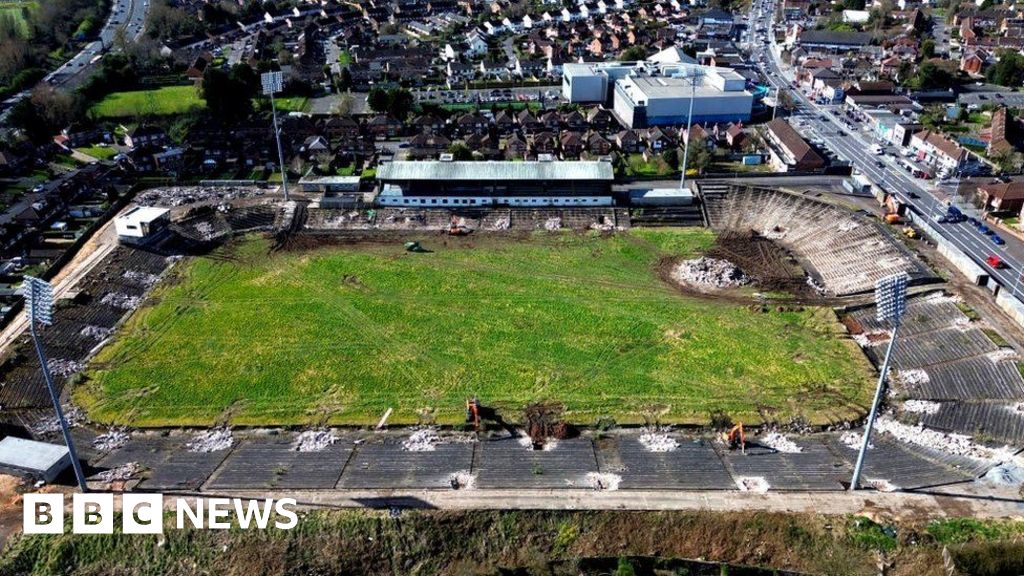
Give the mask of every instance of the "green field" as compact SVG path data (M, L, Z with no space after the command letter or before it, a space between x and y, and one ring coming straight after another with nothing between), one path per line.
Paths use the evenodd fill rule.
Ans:
M125 92L116 92L108 95L90 109L90 115L96 118L129 118L141 116L163 116L187 113L204 107L205 103L194 86L170 86L157 89Z
M118 150L110 146L89 146L87 147L82 147L75 149L76 151L100 160L109 160L118 154Z
M305 423L325 418L334 423L361 424L375 422L388 407L395 408L391 423L414 422L419 409L433 406L441 423L460 422L465 398L475 395L516 421L524 404L540 398L564 402L573 421L588 424L605 415L622 422L639 422L646 407L663 404L665 421L707 424L711 412L720 410L747 422L757 421L760 408L782 419L800 414L816 424L859 414L871 395L870 367L829 309L764 313L743 304L688 297L661 280L653 269L664 255L694 255L714 242L707 230L636 230L606 238L588 234L544 234L518 240L482 237L425 241L432 253L410 254L397 242L296 252L270 252L270 241L252 236L220 250L214 257L184 260L152 295L155 303L132 316L117 339L100 353L74 394L95 420L144 426L201 424L222 419L241 424Z

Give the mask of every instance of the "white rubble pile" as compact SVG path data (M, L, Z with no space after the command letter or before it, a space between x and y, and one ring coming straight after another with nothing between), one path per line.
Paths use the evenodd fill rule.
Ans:
M615 227L613 223L609 222L602 221L600 222L596 221L590 224L589 229L604 232L609 232L614 231Z
M115 292L105 294L100 303L125 310L132 310L138 307L142 303L142 298L137 296L133 296L123 293Z
M927 428L920 423L914 426L904 424L885 414L876 421L876 427L879 431L887 433L901 441L926 447L950 454L969 457L981 460L996 461L1001 461L1013 458L1009 448L999 449L993 449L972 442L970 436L952 433L948 434Z
M562 219L559 217L553 217L547 219L544 224L544 229L548 231L559 231L562 227Z
M586 475L586 482L589 487L596 490L607 491L614 491L618 489L622 479L620 475L609 473L603 473L591 472Z
M103 452L107 452L119 449L126 445L130 439L129 433L123 428L112 428L106 432L97 436L93 442L94 449Z
M786 453L802 453L802 448L778 432L771 432L757 439L759 443L769 447L779 452Z
M125 481L130 479L137 475L141 470L141 466L136 462L130 462L120 466L107 470L98 474L97 477L101 482L108 483L118 481Z
M876 345L882 342L886 342L890 337L889 333L882 331L874 331L851 335L852 337L861 348L868 348Z
M860 226L857 221L851 219L840 222L837 227L837 230L841 232L848 232L855 229Z
M638 440L645 449L650 452L670 452L676 450L679 444L676 439L665 433L653 431L649 431L640 435Z
M219 451L229 449L234 443L233 437L230 429L226 428L216 428L200 432L194 435L191 441L186 444L186 448L191 452L204 453Z
M475 488L476 477L468 471L463 470L451 474L449 482L451 487L456 490L461 489L470 489Z
M740 491L760 493L765 493L769 490L770 486L764 477L751 477L741 476L736 478L736 483Z
M812 277L808 275L806 278L806 284L814 290L817 294L822 295L826 294L827 291L825 287L819 283Z
M842 444L853 450L859 450L863 442L863 434L852 431L847 431L842 434L839 439ZM873 449L874 445L869 442L868 449Z
M48 360L47 365L52 375L60 377L67 377L82 371L83 365L79 362L73 360L52 358Z
M533 450L533 446L532 439L526 434L519 436L518 441L520 445L530 450ZM550 437L545 439L542 450L547 451L554 450L558 444L558 440Z
M1001 348L995 351L991 352L985 355L994 363L1010 360L1016 360L1020 357L1015 350L1011 348Z
M894 380L900 384L907 386L918 386L926 384L930 381L930 377L926 371L922 369L909 369L905 370L899 370L895 371Z
M898 486L885 479L867 479L866 483L881 492L892 492L901 490Z
M1024 413L1024 402L1019 402L1008 407L1011 411L1019 413Z
M703 257L695 259L681 261L673 269L671 275L676 281L684 284L706 286L716 288L725 288L742 286L750 283L751 279L732 263L725 260Z
M330 430L326 429L314 429L302 432L296 438L293 444L292 449L299 452L320 452L337 442L338 438L336 434Z
M501 217L496 220L493 225L493 230L508 230L510 227L510 219L507 217Z
M409 438L402 442L403 449L407 451L416 452L420 452L435 451L437 445L443 442L437 433L436 429L428 427L415 431Z
M772 240L778 240L784 238L786 235L786 230L780 226L776 226L771 228L767 228L761 232L761 236L767 239Z
M29 432L34 436L39 436L62 431L59 419L54 415L42 418L27 426ZM63 406L64 415L69 427L73 428L85 421L84 415L76 406Z
M930 415L935 414L940 410L941 404L933 401L917 400L908 400L903 403L901 407L904 412L919 414L926 414Z
M207 240L213 238L216 231L214 227L210 222L206 221L199 221L195 223L194 228L197 233L199 233L202 238Z
M98 341L102 341L111 335L113 331L112 329L93 325L86 325L79 332L80 336L93 339Z
M148 288L159 282L159 276L152 274L134 270L126 270L123 275L124 278L143 287Z

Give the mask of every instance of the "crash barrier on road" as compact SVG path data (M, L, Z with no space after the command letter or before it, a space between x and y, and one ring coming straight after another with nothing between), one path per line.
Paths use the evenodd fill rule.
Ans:
M956 246L947 240L936 231L928 221L926 216L908 211L910 219L925 235L935 243L939 253L949 261L965 276L973 283L979 286L988 286L990 278L987 272L982 268L969 256Z

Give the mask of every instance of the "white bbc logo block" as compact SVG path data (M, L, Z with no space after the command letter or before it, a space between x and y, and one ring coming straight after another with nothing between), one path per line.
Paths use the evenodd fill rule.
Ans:
M64 530L63 494L57 494L25 493L23 497L23 533L28 534L62 534Z
M113 493L74 493L73 497L72 512L72 531L76 534L113 534L114 498Z
M162 494L124 493L122 497L123 529L124 534L163 534L163 498Z

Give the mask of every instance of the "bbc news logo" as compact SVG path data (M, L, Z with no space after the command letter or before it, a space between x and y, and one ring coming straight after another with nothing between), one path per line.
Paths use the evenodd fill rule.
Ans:
M242 529L293 529L297 524L296 501L291 498L254 500L231 498L175 498L174 503L176 528L229 529L235 524ZM112 534L114 530L115 510L115 495L111 493L76 493L72 495L71 528L73 534ZM164 495L155 493L125 493L120 496L122 516L121 529L124 534L162 534L164 530ZM62 534L65 530L64 494L29 493L23 496L23 530L25 534Z

